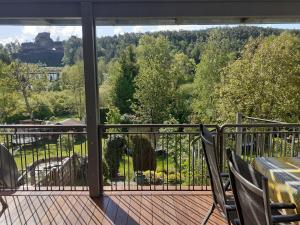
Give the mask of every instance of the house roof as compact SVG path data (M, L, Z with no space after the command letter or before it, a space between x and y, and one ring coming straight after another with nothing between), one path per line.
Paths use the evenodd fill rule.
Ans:
M296 0L199 0L85 0L84 2L91 2L94 14L99 25L136 24L212 24L237 23L287 22L300 22L300 1ZM81 3L84 0L0 0L0 23L5 24L43 24L47 25L56 24L68 24L73 25L81 23Z

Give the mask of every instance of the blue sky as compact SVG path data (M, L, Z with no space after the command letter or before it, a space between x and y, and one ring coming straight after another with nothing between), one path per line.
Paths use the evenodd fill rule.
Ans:
M57 40L64 40L73 35L81 37L81 26L0 26L0 43L4 44L18 40L19 42L32 41L36 35L40 32L50 32L52 39ZM210 28L210 27L227 26L225 25L168 25L160 25L158 26L105 26L97 27L97 36L108 36L126 33L127 32L152 32L164 30L196 30ZM300 23L298 24L261 24L256 26L269 27L279 28L294 29L300 29Z

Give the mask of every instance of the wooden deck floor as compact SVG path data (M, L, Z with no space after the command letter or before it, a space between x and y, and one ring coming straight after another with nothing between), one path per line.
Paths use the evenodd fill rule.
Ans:
M39 191L27 192L18 191L9 196L4 197L7 202L9 207L1 217L0 222L1 225L22 224L43 224L41 225L52 224L60 225L65 224L79 225L90 224L119 224L124 225L129 224L133 225L140 224L200 224L203 218L211 204L211 197L210 192L116 192L105 192L104 197L92 199L88 196L88 192L72 192L68 191L62 192ZM212 217L209 224L222 225L226 224L222 216L215 212Z

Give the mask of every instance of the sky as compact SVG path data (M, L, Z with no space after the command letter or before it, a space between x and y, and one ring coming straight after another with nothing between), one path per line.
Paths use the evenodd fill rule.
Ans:
M19 41L20 43L33 41L36 35L40 32L50 32L52 40L64 40L68 38L73 35L81 37L81 26L0 26L0 44L6 44L12 42ZM130 32L138 33L147 32L163 31L168 30L197 30L210 28L215 27L234 26L238 25L160 25L158 26L101 26L97 27L97 37L105 36L109 36L127 33ZM264 27L282 28L289 29L300 29L300 23L298 24L267 24L253 25Z

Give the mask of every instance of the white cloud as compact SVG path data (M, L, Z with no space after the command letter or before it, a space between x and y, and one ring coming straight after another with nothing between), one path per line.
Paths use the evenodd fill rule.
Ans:
M68 38L73 35L74 35L81 38L82 34L81 26L24 26L21 32L21 33L20 37L24 40L28 41L32 41L38 33L43 32L50 32L51 36L51 38L55 40L58 38L62 40L64 40Z
M5 45L12 42L16 42L17 41L21 42L24 40L19 40L18 38L8 37L9 38L4 38L0 39L0 44Z
M113 34L115 35L124 34L124 32L123 28L119 26L115 26L113 30Z
M143 32L143 26L134 26L132 30L134 33L139 33Z

